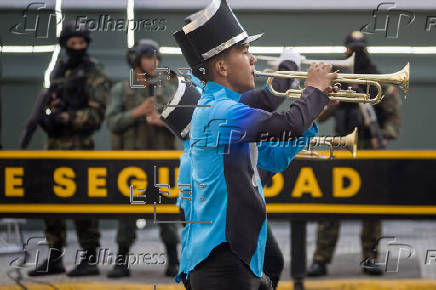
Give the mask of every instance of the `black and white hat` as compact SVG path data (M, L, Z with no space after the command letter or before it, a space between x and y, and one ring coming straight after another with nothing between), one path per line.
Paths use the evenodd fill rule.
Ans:
M264 34L259 34L251 36L246 32L228 5L226 0L213 0L211 4L205 8L187 17L185 21L189 23L182 27L182 29L174 33L174 37L187 61L191 67L196 66L227 49L237 44L242 44L252 42Z
M191 121L193 113L198 101L201 96L199 89L194 85L187 84L182 76L177 76L178 80L178 86L176 91L174 95L170 100L161 113L161 119L172 133L182 139L186 139L190 130Z

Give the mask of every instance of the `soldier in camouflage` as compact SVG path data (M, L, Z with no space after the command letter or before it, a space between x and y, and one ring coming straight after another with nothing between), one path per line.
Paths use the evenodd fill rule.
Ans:
M90 59L86 51L91 40L89 31L84 28L76 27L75 22L67 22L64 26L59 40L61 47L65 49L69 59L65 61L61 60L54 69L51 79L51 83L46 101L41 107L42 111L38 124L44 129L48 136L45 146L45 150L90 150L94 149L93 133L99 129L105 114L105 104L111 88L111 83L94 61ZM99 270L96 264L96 249L99 245L100 236L98 226L98 219L75 219L74 221L80 246L86 251L85 257L74 269L67 273L68 276L80 276L99 275ZM61 273L65 272L62 260L62 255L66 242L66 229L65 220L54 218L46 218L45 223L46 227L45 232L48 243L51 249L47 260L35 269L29 272L29 276L37 276Z
M158 104L166 104L169 98L173 96L177 86L177 78L166 79L166 77L158 78L155 69L155 64L158 68L160 57L158 44L151 39L141 39L129 51L127 57L128 62L134 71L136 82L145 86L144 88L131 88L127 80L114 85L108 105L107 114L107 124L112 132L112 150L175 150L175 137L165 126L155 108L153 96ZM167 254L167 263L166 276L173 276L177 275L179 263L177 249L179 241L179 235L175 224L165 224L159 224L161 238L164 243ZM118 257L122 256L127 257L130 248L136 237L136 221L134 217L119 218L117 239L118 247ZM107 276L111 278L117 278L131 275L127 263L117 263Z
M358 148L368 150L383 149L386 145L388 139L395 139L399 137L400 124L399 111L400 103L396 89L392 86L383 87L385 97L380 103L374 106L368 104L346 103L337 103L329 106L319 117L320 122L324 121L330 117L334 116L336 120L336 134L342 136L351 133L356 126L359 131ZM340 222L336 220L318 222L318 236L312 264L308 270L308 276L322 276L327 275L327 266L331 261L335 250L340 228ZM381 220L363 220L362 225L361 237L362 247L362 269L365 274L372 275L382 275L383 271L375 263L377 256L377 241L382 236ZM363 74L378 74L376 67L371 63L366 48L366 39L360 31L353 31L345 40L345 46L347 47L346 56L350 56L354 51L355 55L354 73ZM356 87L361 92L366 92L364 87Z

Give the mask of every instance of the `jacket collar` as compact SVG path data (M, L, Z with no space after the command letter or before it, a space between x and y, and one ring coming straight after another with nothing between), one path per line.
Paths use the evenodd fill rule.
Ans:
M241 96L242 95L234 91L215 82L207 82L203 92L203 95L213 95L214 99L228 98L234 100L238 102Z

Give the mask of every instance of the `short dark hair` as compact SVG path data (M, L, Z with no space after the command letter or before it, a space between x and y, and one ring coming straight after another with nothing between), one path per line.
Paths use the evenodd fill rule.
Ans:
M206 83L213 80L214 76L213 69L213 67L217 61L224 59L227 57L231 49L232 48L229 48L225 50L216 55L209 59L197 65L192 68L192 74L198 78L202 81Z

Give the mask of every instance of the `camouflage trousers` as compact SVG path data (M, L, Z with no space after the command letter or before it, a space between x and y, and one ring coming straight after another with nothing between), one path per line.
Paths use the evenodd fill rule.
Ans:
M324 221L318 222L318 233L316 245L316 249L312 260L328 264L331 262L335 250L340 228L340 220L328 220ZM363 220L361 233L362 257L363 259L372 258L377 259L377 241L381 236L381 220Z
M100 246L99 242L100 236L98 225L98 220L94 219L75 219L74 221L77 235L79 243L82 249L94 249ZM66 243L66 221L62 219L55 219L51 218L49 219L45 219L45 226L46 224L45 234L49 244L49 247L59 249L65 247Z
M136 217L126 217L124 218L120 218L118 222L118 226L117 241L119 248L128 249L132 246L136 238ZM161 239L165 245L171 245L178 244L180 241L179 234L177 229L176 224L166 223L159 224L160 234Z
M73 135L60 138L47 138L45 145L46 150L94 150L94 141L90 135L73 134ZM99 242L100 238L99 228L97 219L74 219L78 240L82 249L94 249L100 246ZM50 218L45 220L45 227L46 225L45 233L50 247L55 248L63 248L66 244L66 221L63 219Z

